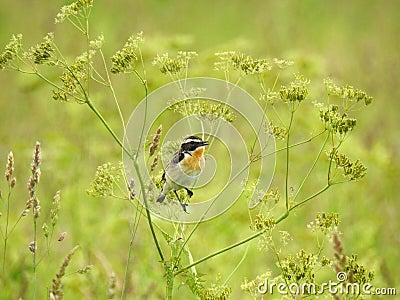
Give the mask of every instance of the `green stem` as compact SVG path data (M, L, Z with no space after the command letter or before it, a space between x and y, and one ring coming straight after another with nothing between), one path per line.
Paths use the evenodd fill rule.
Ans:
M208 255L182 268L174 273L174 277L175 276L185 271L190 268L210 259L216 256L246 243L258 237L271 228L266 228L242 240ZM290 211L294 210L294 209L316 197L327 190L331 185L327 184L326 186L314 194L288 209L284 214L275 221L275 225L277 225L288 217Z
M213 257L223 253L237 247L250 241L259 236L265 232L265 230L263 230L252 235L247 238L242 240L227 247L221 249L198 260L182 268L174 273L174 277L175 276L182 273L188 269L189 269Z
M310 142L314 139L318 137L327 131L325 130L316 135L309 138L300 142L298 142L289 146L289 148L293 148ZM266 157L270 155L272 155L287 149L286 145L285 147L280 148L268 153L258 157L254 158L254 162Z
M37 218L35 217L35 213L33 213L34 223L34 233L33 231L34 236L33 243L34 243L33 250L33 262L34 280L33 284L34 290L33 295L33 299L36 299L37 281L37 271L36 258L37 240ZM35 208L32 209L35 210Z
M250 244L248 244L240 260L233 270L232 271L228 276L224 282L224 285L226 285L234 274L239 268L244 261L247 256L248 251L250 246Z
M323 130L323 131L313 136L306 140L290 145L289 148L292 148L309 142L323 134L327 130ZM200 224L200 222L196 223L188 236L185 240L183 245L178 254L178 259L183 251L183 247L187 244L189 240L192 236L197 228ZM272 154L277 153L281 151L287 150L287 149L286 145L285 147L275 150L262 156L263 157L265 157ZM246 165L242 170L238 172L237 176L243 172L249 165ZM261 157L257 158L255 158L252 162L258 161ZM225 189L231 183L229 183L223 188ZM235 180L236 176L235 177L231 179L233 180L231 182Z
M140 149L144 133L144 131L147 119L147 114L148 104L147 99L148 101L148 89L146 80L136 71L138 70L132 70L139 79L144 87L145 91L145 108L143 124L141 131L141 133L138 145L138 149Z
M144 186L143 178L142 178L137 160L134 160L133 162L135 170L137 174L141 189L146 210L146 214L151 233L159 255L162 262L166 261L165 260L160 246L154 230L153 224L151 218L148 202L145 189Z
M303 200L292 206L289 210L290 211L291 211L304 204L312 199L316 197L327 190L327 189L331 187L331 185L329 182L326 186L314 194Z
M128 149L124 146L122 142L118 137L101 114L93 104L91 100L87 98L86 103L90 109L94 112L97 117L102 123L113 138L122 149L129 155L130 155L130 153Z
M104 67L105 72L107 77L107 82L108 80L107 86L109 87L113 97L115 103L118 111L121 122L125 129L125 123L121 109L119 104L117 98L115 91L112 84L110 75L108 70L107 67L106 61L102 50L100 48L99 52L101 56Z
M286 144L286 163L285 182L285 200L286 212L289 213L289 167L289 162L290 136L290 132L293 120L294 115L294 111L292 108L291 112L289 124L288 129Z
M146 213L148 222L152 235L155 244L160 257L162 262L164 261L164 257L162 253L161 248L157 239L152 222L145 191L143 179L140 173L139 166L137 162L138 155L134 156L123 144L118 137L111 128L107 122L93 104L88 96L88 95L82 84L78 79L70 68L66 66L67 69L72 75L78 83L83 93L86 100L85 104L86 103L89 107L96 115L100 120L114 139L118 144L129 156L133 161L135 170L137 174L140 184L141 190L143 197L146 209ZM147 86L143 80L145 88L146 96L146 100L148 92ZM141 78L137 72L135 73Z
M6 224L4 238L4 244L3 263L3 274L5 273L6 255L8 239L8 229L9 223L10 205L11 187L9 184L9 189L7 199L7 211Z
M120 300L124 299L129 269L129 265L130 263L133 246L134 238L136 236L136 232L139 224L140 216L139 207L136 211L135 217L132 226L132 223L130 223L130 239L128 249L127 259L123 280Z
M173 291L174 281L174 276L167 276L166 283L166 299L171 300L172 300Z
M272 238L271 237L272 245L271 247L276 257L279 268L281 270L282 276L287 286L289 286L289 283L287 278L283 270L281 259L277 250L275 246L275 244ZM289 288L289 290L290 292L293 297L292 290L291 292Z
M311 167L308 172L304 178L297 191L294 197L293 196L293 201L296 199L299 193L303 187L306 181L309 177L311 173L315 167L321 155L323 150L325 147L330 135L328 131L328 134L325 139L323 144L320 149L320 150Z
M71 74L77 82L83 94L85 99L84 103L88 105L89 107L95 114L106 128L109 133L111 134L114 139L123 150L124 151L132 158L133 157L129 150L125 147L121 141L115 133L101 114L94 105L90 99L86 90L79 79L78 79L74 73L69 67L68 65L65 65L66 68Z

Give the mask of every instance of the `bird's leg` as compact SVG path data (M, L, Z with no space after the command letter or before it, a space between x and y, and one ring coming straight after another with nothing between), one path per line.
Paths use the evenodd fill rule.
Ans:
M187 191L187 192L190 198L193 196L193 192L187 188L184 189Z
M183 209L184 211L184 212L188 213L186 209L186 207L189 205L187 204L182 202L179 196L178 195L176 190L174 190L174 192Z

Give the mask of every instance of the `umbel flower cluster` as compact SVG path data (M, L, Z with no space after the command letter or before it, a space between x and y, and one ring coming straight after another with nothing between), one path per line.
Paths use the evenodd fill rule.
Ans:
M86 9L90 9L91 8L93 4L93 0L78 0L68 5L66 5L61 8L60 12L56 15L55 22L56 23L60 23L69 18L75 16L79 15L80 13Z
M338 105L331 105L328 107L323 107L319 109L320 117L321 121L325 124L325 128L330 130L334 133L345 134L353 129L356 125L356 119L351 118L345 113L340 113Z
M310 80L306 78L301 74L295 74L295 80L291 82L289 87L285 86L281 86L279 93L281 99L285 102L300 102L306 99L306 98L308 94L308 86L310 82Z
M228 71L231 66L233 69L239 71L243 75L257 74L261 74L271 70L272 68L271 64L265 59L255 59L250 56L244 54L244 53L233 51L228 51L224 52L219 52L215 54L218 59L214 64L215 70L224 72Z
M242 75L261 75L267 72L272 70L273 66L276 66L279 70L285 69L290 66L294 64L294 62L289 60L274 58L270 61L264 58L253 58L250 56L240 52L232 51L227 51L223 52L219 52L215 53L217 60L214 64L214 69L218 71L228 72L231 67Z
M267 127L267 131L277 139L281 139L281 140L285 139L288 133L288 132L287 128L280 126L275 125L273 122L269 122L269 124Z
M343 99L347 99L351 101L357 101L355 102L363 101L367 105L371 104L373 99L374 98L368 95L363 91L359 89L357 89L350 85L348 85L340 87L333 83L332 79L328 78L324 81L326 89L329 95L337 96Z
M152 63L153 65L158 67L161 73L171 75L177 74L183 70L188 68L189 61L198 56L199 55L195 52L178 51L176 57L170 57L168 53L165 53L161 55L157 55L154 59Z
M312 229L310 230L314 232L316 231L320 231L325 234L333 232L337 232L337 229L340 222L339 215L336 213L331 213L319 212L316 217L314 221L310 222L307 226L307 228Z
M66 69L60 77L62 84L62 88L53 91L53 100L68 101L69 96L74 96L78 103L83 103L87 100L83 97L79 97L83 90L82 86L82 82L88 81L88 76L87 67L95 53L95 50L90 50L85 52L76 58L74 64L66 67Z
M16 35L12 35L10 42L6 45L4 50L0 55L0 69L2 70L6 68L12 61L16 59L18 55L22 48L22 34L18 34Z
M242 71L245 75L250 74L258 74L263 73L272 69L271 65L268 63L266 59L253 59L253 58L242 53L235 53L231 58L234 69Z
M215 103L207 100L197 99L187 99L189 100L178 101L173 104L169 107L172 111L177 112L184 116L198 115L211 121L218 118L221 118L228 122L233 122L235 119L235 115L232 111L228 105L221 103Z
M262 214L258 214L255 218L254 222L250 226L252 230L257 231L268 230L272 230L275 226L276 223L274 218L272 217L267 218L267 217Z
M42 64L47 63L51 65L56 63L53 59L54 52L55 50L53 45L54 41L54 34L52 33L48 33L44 38L42 43L39 44L33 47L31 47L29 51L25 53L25 57L32 60L35 64Z
M121 170L122 166L120 165L115 166L115 165L109 162L97 167L95 178L90 185L90 187L87 191L88 194L95 197L105 197L113 195L113 191L115 183L120 179L121 175Z
M356 160L355 162L351 162L349 158L344 154L340 153L335 149L331 149L327 154L330 159L335 163L337 169L338 168L339 168L343 170L343 175L349 179L351 181L357 180L363 178L366 174L366 172L367 168L360 162L362 161Z
M140 44L144 42L143 33L141 32L137 34L130 36L128 40L125 44L122 49L118 51L113 55L111 59L112 63L111 72L115 74L119 73L123 73L132 72L134 69L135 65L138 60L139 55L138 54Z

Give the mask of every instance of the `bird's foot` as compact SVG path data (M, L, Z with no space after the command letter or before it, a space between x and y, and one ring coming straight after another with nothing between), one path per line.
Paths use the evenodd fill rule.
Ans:
M181 203L183 202L180 203L182 207L184 212L188 214L189 214L186 208L188 205L187 203Z
M193 196L193 192L187 188L184 189L187 191L187 192L190 198Z

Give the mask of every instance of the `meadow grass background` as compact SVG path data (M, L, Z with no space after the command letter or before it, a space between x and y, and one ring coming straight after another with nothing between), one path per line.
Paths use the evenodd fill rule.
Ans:
M400 25L398 1L234 1L125 1L95 1L91 21L93 35L103 32L106 40L104 52L110 57L132 33L144 31L146 67L150 92L169 80L149 63L155 54L167 51L192 50L199 53L201 63L193 68L192 75L215 75L210 62L214 52L237 49L256 57L260 56L294 59L298 67L316 83L328 75L367 91L375 99L370 107L357 113L359 122L346 149L351 157L360 158L368 168L368 175L359 182L335 187L291 216L278 227L289 231L294 239L288 250L312 249L316 238L307 232L306 224L313 220L317 211L337 212L340 216L343 243L347 254L357 253L365 266L376 271L376 286L400 288L399 247L399 186L397 181L400 174L398 126L400 62ZM54 243L51 254L38 265L38 299L44 299L46 290L68 251L77 243L81 246L68 270L72 272L89 263L94 268L86 275L69 274L65 278L65 298L105 299L107 292L109 275L115 272L119 289L126 263L129 240L129 221L134 213L133 207L122 201L89 197L86 193L98 165L108 161L117 162L121 159L121 151L87 107L72 103L58 103L52 100L50 89L36 78L10 72L0 72L0 154L1 166L5 165L8 152L13 150L16 162L17 189L12 198L12 221L17 218L28 197L25 187L35 141L41 141L43 155L42 176L38 191L43 215L48 214L52 196L61 189L61 208L57 232L67 231L67 235L63 243ZM82 43L67 24L54 25L54 16L64 2L4 0L0 9L0 46L4 47L13 33L23 33L25 46L36 44L47 32L54 31L57 43L71 56L80 54ZM32 240L32 219L23 219L10 239L6 272L0 276L0 299L31 299L33 291L31 255L27 246ZM164 295L163 273L146 223L143 217L134 241L127 293L130 297L158 298ZM250 234L247 211L244 203L236 203L233 208L220 217L201 225L190 245L193 256L199 258ZM277 272L273 253L260 253L253 241L246 259L228 283L233 289L232 300L245 297L239 287L244 277L252 278L268 270ZM198 266L198 272L206 274L205 279L213 281L219 272L224 280L240 260L245 248L241 247ZM143 96L141 85L130 77L115 80L117 93L126 119ZM96 99L100 109L120 136L124 133L111 100L99 93ZM300 173L304 165L315 158L300 148L292 158ZM191 296L186 287L176 290L177 299L186 299ZM5 195L6 185L2 177L0 188ZM281 167L278 163L277 177Z

